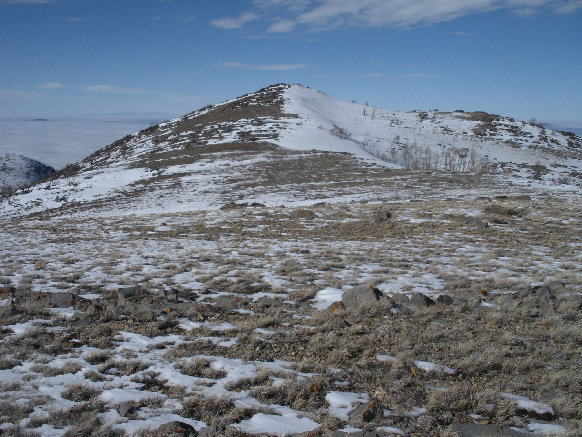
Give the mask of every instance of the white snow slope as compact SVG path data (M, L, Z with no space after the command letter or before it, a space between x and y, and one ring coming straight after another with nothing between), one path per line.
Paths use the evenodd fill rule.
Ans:
M17 189L31 184L44 177L52 173L54 169L39 162L23 156L10 153L0 153L0 191Z
M216 209L226 202L217 192L234 192L237 186L225 182L246 173L252 175L254 166L274 160L273 156L261 151L237 157L223 151L203 151L218 145L249 143L274 144L285 149L348 153L368 164L427 171L437 170L494 174L518 184L555 190L579 192L582 181L582 139L510 119L483 113L397 112L337 100L315 90L299 85L275 85L254 93L168 121L127 137L102 149L79 163L72 175L41 184L16 194L0 203L0 213L6 217L37 213L73 204L99 203L105 214L148 213ZM260 191L244 198L271 206L305 204L307 198L295 194ZM277 108L268 113L264 107ZM238 115L228 118L234 109Z
M507 118L498 117L491 129L481 136L475 133L482 124L474 119L488 114L459 112L443 113L438 111L418 112L396 112L337 100L317 91L294 84L285 93L284 112L299 115L298 119L291 121L276 143L283 147L294 149L315 149L337 152L348 152L368 159L374 156L384 162L415 169L437 169L467 171L478 171L482 165L494 166L503 163L507 166L517 168L522 164L547 166L556 168L554 178L565 177L569 172L582 169L581 138L574 142L570 136Z

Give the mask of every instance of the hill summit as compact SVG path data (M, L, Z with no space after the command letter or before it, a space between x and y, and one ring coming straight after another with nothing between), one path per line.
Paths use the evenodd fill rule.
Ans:
M464 183L477 189L474 179L497 178L497 183L577 189L582 183L582 139L568 133L548 130L543 127L484 112L453 112L427 111L397 112L355 103L343 102L301 85L277 84L217 105L210 105L179 118L155 125L119 140L55 174L52 180L12 197L1 206L5 213L28 214L51 210L66 212L90 210L137 212L179 211L216 208L241 200L271 205L320 202L349 197L368 198L388 183L399 185L393 176L417 172L415 186L420 192L425 186L429 193L442 177L448 180L451 174L465 176L455 180L450 189L460 188Z

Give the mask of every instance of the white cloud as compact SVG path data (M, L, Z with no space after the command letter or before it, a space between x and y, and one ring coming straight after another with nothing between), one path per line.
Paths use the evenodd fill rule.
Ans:
M582 0L570 0L565 2L556 8L556 12L560 14L567 14L572 13L579 9L582 9Z
M258 19L259 17L255 14L251 12L245 12L235 18L230 17L212 20L210 24L216 27L224 29L234 29L242 27L247 23Z
M0 0L0 5L14 5L33 4L42 4L53 3L53 0Z
M56 82L48 82L41 85L40 86L41 89L60 89L66 87L64 84Z
M84 88L85 91L94 92L113 94L149 94L153 91L143 89L119 87L110 85L92 85Z
M268 33L281 33L288 32L292 31L295 26L295 22L289 20L285 20L281 19L269 27L267 30Z
M243 69L254 70L262 70L283 71L287 71L301 69L306 68L310 66L310 64L299 63L297 64L268 64L253 66L238 62L224 62L217 65L219 66L229 68Z
M258 15L273 22L267 29L267 33L279 33L290 32L300 26L308 30L357 27L407 27L419 25L427 25L450 20L464 16L498 10L506 10L519 15L529 15L544 12L550 12L562 14L572 13L582 8L582 0L406 0L254 0L252 4L256 13L249 12L238 17L213 20L212 25L224 28L241 28L246 22L258 19ZM247 14L253 18L246 21L242 18Z

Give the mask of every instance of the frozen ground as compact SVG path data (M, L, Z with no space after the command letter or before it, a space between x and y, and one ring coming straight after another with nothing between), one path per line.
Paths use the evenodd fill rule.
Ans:
M105 436L122 431L130 435L148 435L165 423L179 421L200 429L206 426L227 426L228 435L262 434L287 435L299 432L370 429L381 435L446 435L454 424L496 424L539 435L577 434L582 426L580 389L580 290L581 204L578 196L522 196L496 198L437 199L389 204L324 204L310 208L260 207L155 215L3 221L1 232L2 329L0 347L0 423L7 434L18 432L42 435L87 435L88 429ZM393 299L361 310L328 309L350 286L372 284ZM430 297L450 296L452 301L425 306L412 299L418 292ZM357 409L363 403L371 414Z
M529 435L579 435L582 431L581 323L582 201L580 194L580 153L577 138L484 113L398 113L341 102L303 87L281 85L210 107L123 138L59 173L55 178L0 200L0 419L2 436L167 435L179 426L185 435L198 429L209 435L355 435L363 430L380 435L425 435L464 436L492 430Z

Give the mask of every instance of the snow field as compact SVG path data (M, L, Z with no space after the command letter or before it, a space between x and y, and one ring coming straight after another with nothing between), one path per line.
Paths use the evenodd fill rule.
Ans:
M578 269L580 237L578 204L561 199L448 199L380 205L324 205L311 208L315 215L306 219L290 208L250 208L239 210L106 218L4 222L2 232L0 281L6 286L43 293L71 293L88 298L74 307L45 309L34 304L23 313L7 316L0 343L3 365L0 381L4 388L0 402L22 404L22 418L2 426L27 426L43 435L62 435L71 427L53 419L64 411L93 401L95 414L103 424L131 433L177 419L198 428L230 417L228 424L246 432L281 434L333 425L337 429L355 429L350 414L361 401L393 399L376 421L379 428L404 430L428 414L438 415L439 402L472 377L489 403L492 387L501 384L498 396L533 414L556 414L553 432L561 432L576 421L560 401L544 402L545 392L532 386L524 393L518 389L531 372L525 368L514 375L508 366L504 382L475 373L510 343L517 366L536 354L549 354L534 359L553 369L535 367L545 388L559 373L561 355L551 351L544 328L562 348L576 329L566 314L563 327L554 319L523 322L521 313L499 299L515 291L556 281L566 284L564 294L575 292L582 284ZM455 313L409 312L405 308L389 313L354 315L332 318L325 311L348 287L369 282L390 295L422 293L435 297L446 293L474 303L496 305L487 310L458 308ZM104 304L117 289L139 285L152 296L165 296L159 308L151 303L151 315L127 302L94 326L78 324L91 304ZM197 399L210 399L228 410L228 416L192 416ZM447 335L465 340L453 349L427 347ZM374 210L389 208L394 218L386 223L373 222ZM120 415L120 403L133 402L140 406L134 414ZM521 210L521 215L503 216L491 213L491 203L499 207L496 211ZM519 428L540 433L551 428L532 422ZM366 368L391 379L376 384ZM56 344L52 350L43 346L36 353L29 343ZM406 328L416 333L412 338L393 337ZM465 217L487 222L487 228ZM10 309L10 298L0 308ZM497 340L505 346L487 346Z

